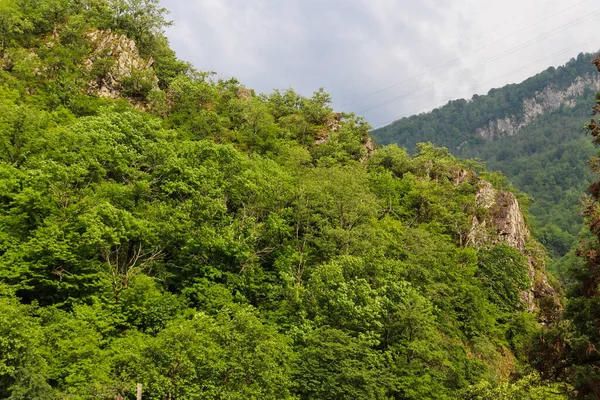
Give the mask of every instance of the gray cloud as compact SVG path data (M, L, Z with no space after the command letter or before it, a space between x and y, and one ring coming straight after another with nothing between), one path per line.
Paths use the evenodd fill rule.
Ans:
M581 51L594 51L600 48L600 38L527 68L522 67L576 44L594 35L594 18L585 15L597 11L593 0L565 2L560 0L505 0L501 2L474 0L231 0L203 0L187 1L163 0L163 5L171 10L175 26L166 31L173 47L181 58L192 62L197 69L214 71L224 78L235 76L247 86L261 92L290 87L307 96L322 86L332 95L336 109L361 112L375 127L397 118L432 109L450 100L485 93L491 88L522 80L552 65L562 64ZM535 43L501 57L497 56L537 39ZM572 27L547 35L573 20ZM392 88L366 98L362 98L395 84ZM470 66L478 66L463 72L459 71ZM511 33L520 30L518 34L506 38Z

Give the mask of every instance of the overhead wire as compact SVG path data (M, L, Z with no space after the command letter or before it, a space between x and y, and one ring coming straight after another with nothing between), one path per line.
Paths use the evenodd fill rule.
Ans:
M595 35L585 40L567 48L561 50L548 56L544 57L533 62L523 66L504 74L498 76L492 79L469 88L469 92L474 92L475 90L488 85L493 82L519 72L525 69L557 56L565 53L570 52L575 49L582 45L595 40L600 39L600 35ZM400 120L402 116L393 119L380 125L377 129L384 127L396 121ZM445 102L451 101L457 97L450 97ZM419 111L415 110L412 114Z
M554 30L529 41L512 48L504 52L476 64L459 70L442 78L442 79L419 86L411 90L400 94L394 97L367 108L358 111L357 113L361 114L383 106L400 99L405 98L422 90L433 86L438 83L442 83L451 78L473 69L481 66L523 49L533 44L546 39L551 36L562 31L576 26L584 22L585 20L590 19L600 14L600 8L582 17L574 20Z
M340 105L341 108L367 99L391 89L399 85L421 77L440 68L451 64L467 56L480 51L490 46L527 30L551 19L592 0L584 0L580 2L565 8L538 21L522 28L509 34L468 52L429 69L417 75L412 76L403 80L378 90L370 94Z

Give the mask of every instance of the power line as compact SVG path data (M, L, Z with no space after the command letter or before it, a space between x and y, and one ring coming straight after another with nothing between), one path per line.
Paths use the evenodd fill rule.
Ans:
M359 114L367 112L400 99L405 98L424 89L434 86L435 84L443 82L455 76L459 75L472 69L481 66L515 52L547 38L566 29L571 28L580 24L586 20L600 14L600 9L598 9L593 12L585 16L572 21L546 34L540 36L497 55L472 66L459 70L439 80L423 85L377 104L357 112Z
M524 66L509 72L496 77L492 79L472 87L469 90L469 92L473 92L477 89L485 86L493 82L503 78L521 71L534 65L552 58L558 55L569 52L578 47L584 44L597 39L600 38L600 35L596 35L565 49L562 50L549 56L544 57ZM385 123L380 125L377 129L384 127L390 124L403 118L404 117L398 117ZM451 97L444 102L452 101L456 97Z
M419 74L408 78L376 91L370 94L340 105L341 108L361 101L372 97L395 87L403 83L422 77L431 72L455 62L469 55L480 51L492 45L523 32L548 20L554 17L590 1L592 0L585 0L566 8L565 8L558 12L544 18L532 24L511 33L476 49L454 58L436 66Z

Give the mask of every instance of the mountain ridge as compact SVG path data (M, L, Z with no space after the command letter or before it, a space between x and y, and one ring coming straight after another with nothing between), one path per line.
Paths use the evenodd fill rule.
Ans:
M584 91L590 89L596 91L600 91L600 77L596 74L588 74L576 77L575 81L567 88L563 90L554 90L553 85L549 84L540 92L536 92L535 97L523 99L523 115L520 121L517 116L506 116L502 119L491 120L489 123L489 128L477 128L475 133L487 140L495 140L502 136L512 136L519 133L524 128L531 124L536 118L542 116L546 113L552 112L562 107L574 108L577 104L577 98L581 98L584 94Z
M593 104L600 84L595 68L591 63L593 55L582 53L559 68L552 67L520 83L490 90L487 95L475 95L469 100L455 100L430 112L404 118L372 132L379 144L395 143L412 151L416 143L423 141L446 147L457 157L482 159L489 169L502 171L517 188L533 196L534 201L530 210L536 221L535 234L549 249L556 262L553 267L556 273L560 268L560 259L574 246L582 221L578 211L578 202L592 178L586 166L588 158L595 154L595 150L578 127L589 117L589 104Z
M412 140L415 127L410 124L428 115L439 115L448 109L461 114L464 119L461 128L469 125L472 129L464 129L459 133L467 137L474 137L477 133L477 129L485 129L488 125L508 119L507 129L498 129L512 134L517 133L512 119L520 123L526 120L529 124L534 116L540 115L540 111L554 111L563 104L571 108L578 104L583 108L583 96L595 94L595 88L600 86L600 81L592 64L593 53L580 53L577 58L573 58L563 66L549 68L519 83L508 84L502 87L490 89L486 95L474 95L468 99L455 99L431 111L401 118L385 126L372 130L379 144L397 143L398 138L409 144L407 148L412 151L417 142ZM439 138L443 145L456 152L456 135ZM423 129L417 122L422 141L427 141L430 130ZM458 121L443 120L439 127L443 133L451 133L444 129L443 123ZM498 135L480 134L482 138L498 139ZM542 105L538 104L538 97L545 98Z

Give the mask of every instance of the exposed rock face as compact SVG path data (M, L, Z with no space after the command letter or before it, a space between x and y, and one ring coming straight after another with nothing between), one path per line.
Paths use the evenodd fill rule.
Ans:
M534 98L525 99L523 103L523 117L519 119L515 116L507 116L501 119L494 119L489 122L487 127L479 128L475 132L480 136L489 140L493 140L506 135L511 136L517 133L523 128L530 124L543 114L554 111L563 106L572 108L576 106L576 98L581 97L587 87L596 91L600 91L600 76L594 74L581 77L577 77L567 89L561 91L549 86L538 92Z
M251 90L249 89L243 88L239 88L237 92L237 95L238 99L244 100L252 98L253 95Z
M460 185L466 181L467 181L473 177L473 173L471 171L464 169L460 168L462 169L459 169L454 178L452 181L456 186Z
M134 41L129 39L124 35L110 31L94 30L86 34L93 48L92 54L85 60L84 66L90 71L102 64L97 79L93 80L89 83L89 90L101 97L118 98L122 97L123 83L124 79L131 77L134 72L151 72L144 75L144 79L150 79L149 84L156 88L158 83L158 80L151 70L153 63L152 59L144 60L140 55Z
M481 181L480 188L476 196L477 205L489 209L494 205L496 195L496 191L490 183L485 181Z
M477 206L489 210L489 217L481 218L481 221L474 215L471 230L468 235L467 243L479 247L492 243L505 243L523 253L528 258L528 275L532 283L531 288L522 292L520 296L526 310L530 312L537 312L541 322L546 322L562 308L560 301L555 290L549 283L543 259L539 254L533 254L535 250L527 249L527 242L530 235L517 199L512 193L494 189L491 184L485 181L480 181L480 189L476 196Z
M342 119L342 114L340 113L332 113L327 119L325 123L325 126L329 132L336 132L340 130L342 125L341 121Z
M493 205L490 208L490 214L492 218L492 224L498 229L498 238L501 242L505 242L512 247L524 251L525 249L525 241L529 236L529 232L527 228L516 197L511 192L497 191Z
M314 145L321 145L326 143L329 141L329 137L331 133L337 132L341 129L342 125L342 113L333 113L329 115L324 124L324 128L319 131Z
M495 190L490 183L481 180L480 185L480 189L476 196L478 206L489 210L489 219L484 219L480 222L477 217L473 217L472 228L468 236L468 242L478 247L491 242L503 242L521 251L525 251L525 243L530 234L527 228L517 200L513 194L509 192ZM490 228L495 231L491 233Z
M368 137L366 141L363 145L363 147L366 151L365 154L360 160L361 163L365 164L376 150L376 147L371 137Z
M340 131L342 129L344 122L342 113L331 113L326 119L321 128L317 130L314 145L317 146L323 145L329 142L333 134ZM363 164L367 162L372 155L376 150L376 145L371 136L362 137L362 148L364 149L364 153L359 160Z

